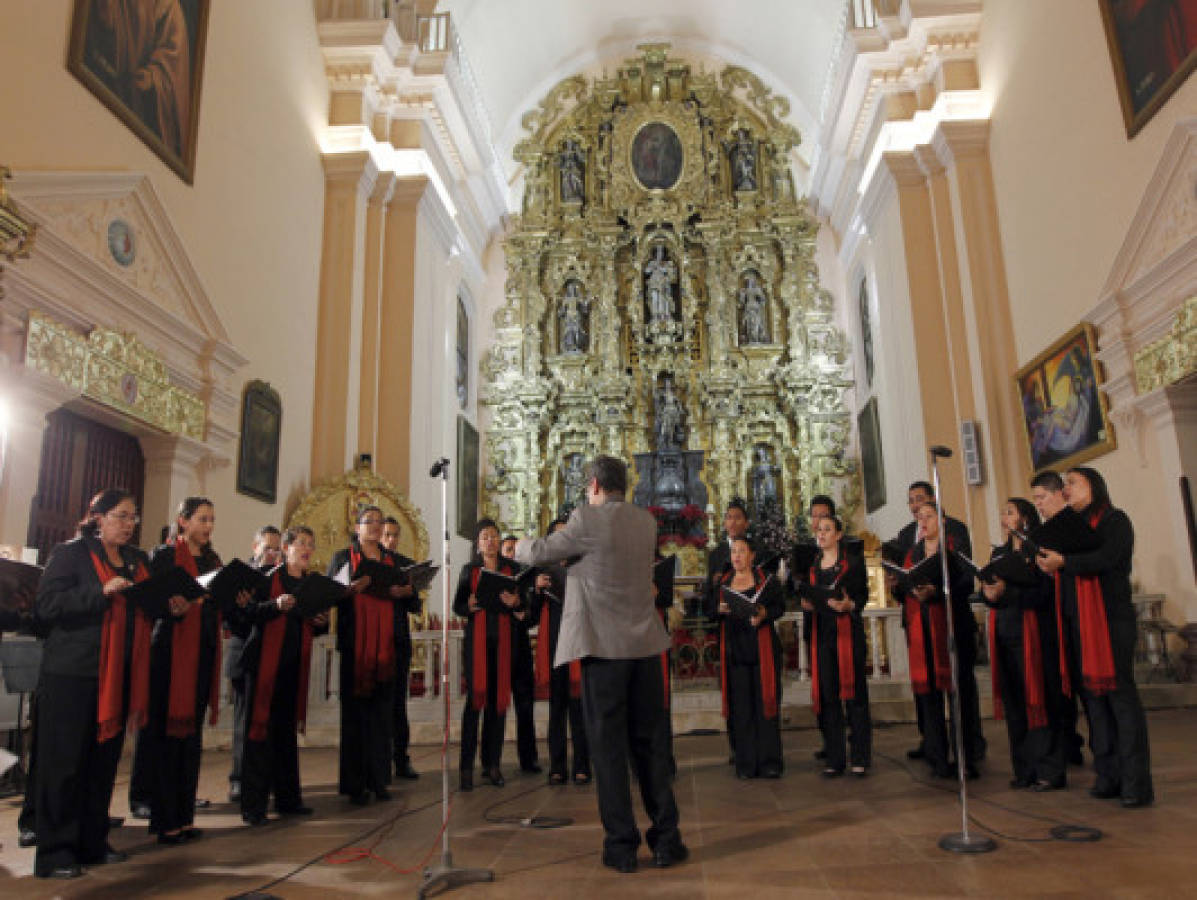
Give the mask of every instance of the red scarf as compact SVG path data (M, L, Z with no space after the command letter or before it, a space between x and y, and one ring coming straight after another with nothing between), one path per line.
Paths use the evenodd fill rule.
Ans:
M378 684L393 680L395 673L394 638L394 602L385 594L371 593L369 588L354 595L354 696L369 695ZM356 572L363 558L360 550L355 546L349 549L351 572ZM385 552L380 555L382 563L393 566L394 558Z
M1024 666L1024 685L1026 712L1029 729L1040 728L1047 725L1046 701L1042 667L1042 652L1038 619L1035 610L1022 610L1022 646ZM995 721L1004 718L1004 708L1000 690L1001 680L997 642L996 609L989 609L988 639L992 681L993 708Z
M932 689L931 677L926 664L926 649L921 612L924 604L911 593L904 598L904 610L907 637L909 644L909 662L913 692L920 695L929 693ZM947 638L946 603L927 603L934 674L934 690L951 691L951 672ZM912 566L913 548L907 552L904 563L905 568ZM947 548L951 549L950 539Z
M489 614L484 609L473 613L472 629L471 702L474 709L479 712L486 706L488 687L487 670L487 622ZM511 668L512 664L511 649L511 616L499 613L496 701L496 709L500 715L505 714L511 696ZM482 568L481 564L471 568L471 594L476 591ZM509 566L504 565L500 569L501 574L514 575Z
M203 599L188 605L187 613L181 618L174 621L171 638L171 668L166 733L169 737L182 738L194 734L197 728L196 705L200 651L203 628ZM208 699L210 707L210 724L216 724L218 718L221 669L221 642L217 639L211 673ZM198 568L185 540L180 537L175 541L175 563L194 577L199 577ZM217 610L217 634L220 634L220 616Z
M1099 576L1093 575L1074 575L1081 660L1081 671L1085 689L1095 695L1105 695L1116 688L1116 676L1104 599ZM1062 613L1060 571L1053 573L1055 583L1056 607L1062 689L1066 696L1072 696L1072 690ZM1103 507L1089 515L1089 526L1095 530L1110 508Z
M266 741L270 711L285 636L287 613L282 613L269 621L263 628L262 639L257 677L255 681L249 736L251 741ZM306 728L306 707L309 681L312 638L312 628L309 621L303 620L302 625L301 652L298 673L298 688L296 706L297 731L304 732ZM280 567L273 573L270 596L272 601L284 593Z
M669 710L671 706L671 681L669 649L663 650L660 657L661 662L664 690L664 709ZM668 635L667 608L658 608L658 612Z
M772 640L772 624L766 621L757 626L758 648L762 701L764 717L768 720L778 718L778 700ZM722 712L725 719L729 716L727 677L727 652L726 618L720 624L720 675L722 702ZM758 567L755 571L754 593L758 593L766 580L762 571ZM724 574L719 585L729 584L735 574L734 570Z
M101 743L119 735L127 720L135 728L143 727L147 720L149 684L149 663L152 626L140 609L134 609L133 641L128 711L123 708L123 690L125 670L125 645L128 604L122 593L111 595L102 619L99 671L99 691L97 715L97 742ZM101 586L118 576L107 561L93 552L91 558ZM149 577L144 565L138 561L132 581L139 582Z
M550 601L546 598L543 602L539 618L535 667L535 691L534 696L537 701L550 699L551 672L553 667L550 649L550 634L551 622ZM581 697L581 660L574 660L569 663L570 689L570 697L576 699Z
M844 700L855 699L855 671L851 613L837 613L836 618L837 638L836 642L839 682L839 699ZM812 704L816 715L820 714L822 704L818 658L818 644L817 621L819 612L815 611L816 631L815 639L811 641L812 665L812 686L811 690ZM838 564L837 580L842 579L848 569L848 560L842 554ZM812 566L809 573L810 585L817 585L817 574L816 567Z

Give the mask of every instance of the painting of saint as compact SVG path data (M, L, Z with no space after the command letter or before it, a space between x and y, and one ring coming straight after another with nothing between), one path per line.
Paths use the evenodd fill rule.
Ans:
M193 182L200 91L206 29L210 0L76 0L68 62L68 69L189 184Z
M650 190L668 190L675 186L682 172L684 155L681 142L676 132L667 124L658 122L646 124L638 131L632 142L631 161L634 174L641 185Z

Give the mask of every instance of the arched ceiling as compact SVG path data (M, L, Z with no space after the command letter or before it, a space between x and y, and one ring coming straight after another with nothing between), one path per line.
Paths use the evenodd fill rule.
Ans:
M512 174L511 150L522 135L520 120L560 79L579 72L613 67L635 52L635 45L648 41L669 41L678 56L707 62L708 68L730 63L746 67L791 103L790 121L803 135L802 156L809 159L824 86L844 8L841 0L440 0L438 11L449 11L482 95L502 160Z

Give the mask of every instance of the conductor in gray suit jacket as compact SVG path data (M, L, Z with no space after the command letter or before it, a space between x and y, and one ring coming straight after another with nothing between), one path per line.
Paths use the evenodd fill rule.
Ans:
M588 466L588 505L575 509L564 528L544 538L520 540L514 553L517 562L539 566L571 557L581 557L570 568L554 665L559 666L581 658L583 712L595 776L600 816L605 831L603 863L624 873L637 870L636 852L641 840L633 812L628 769L629 751L646 810L653 823L645 835L657 867L671 866L689 856L678 829L679 814L672 790L660 654L671 643L654 608L652 568L656 546L656 522L651 514L625 501L627 470L622 460L600 455Z

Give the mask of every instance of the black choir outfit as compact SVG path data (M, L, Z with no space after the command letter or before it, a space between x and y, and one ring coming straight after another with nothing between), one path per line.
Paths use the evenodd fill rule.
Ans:
M731 539L725 536L708 554L707 563L707 576L704 595L704 608L708 618L714 620L718 617L719 592L723 577L732 569L730 558ZM735 749L735 737L732 725L731 711L732 699L728 697L724 703L723 711L731 756L734 763Z
M313 636L327 632L327 626L315 626L293 609L287 613L279 609L275 598L294 592L302 579L291 576L283 564L270 571L270 580L238 615L252 627L244 649L247 728L242 775L241 810L244 820L253 825L265 820L269 798L273 792L276 811L282 814L306 812L301 795L296 734L305 728L311 652Z
M337 604L337 647L340 658L341 737L339 761L339 792L359 803L366 803L370 792L380 799L388 799L392 758L392 726L396 672L394 616L405 615L406 605L389 596L389 590L368 587L364 591L348 595ZM363 554L356 540L350 547L339 550L333 555L328 571L331 578L348 564L351 573L357 570ZM396 555L378 546L379 560L386 565L396 566Z
M483 772L495 781L501 760L506 712L512 698L512 681L516 640L514 620L510 612L490 613L483 609L471 612L468 599L474 594L483 566L478 560L465 564L460 571L453 604L454 615L467 620L463 643L467 696L463 707L459 770L464 784L471 785L474 760L479 750L478 724L481 716L482 726L480 758ZM499 557L497 572L514 576L519 568L511 559Z
M512 705L516 714L517 756L522 771L533 773L540 772L534 722L535 685L534 661L531 647L530 628L535 624L527 603L518 611L523 613L523 618L512 615L513 654L512 659Z
M410 670L413 652L409 615L419 615L422 609L422 599L419 594L414 593L410 596L397 599L394 616L394 648L396 669L392 725L392 758L395 774L402 777L412 770L409 752L410 738L410 726L408 716L408 709ZM394 553L396 564L401 567L411 566L415 561L402 554Z
M250 637L250 625L247 621L239 626L232 622L225 622L224 675L229 680L232 710L231 767L229 778L230 786L230 800L238 800L241 788L246 728L247 724L246 673L244 661L245 642ZM259 564L258 569L264 571L268 568Z
M827 605L827 596L821 591L806 591L799 585L799 595L807 598L813 605L814 637L811 650L812 702L822 733L827 769L841 773L849 763L854 768L868 768L871 764L871 722L867 682L867 657L863 610L868 600L867 575L861 558L847 553L842 543L835 562L830 568L823 568L821 551L807 571L807 583L818 588L835 589L837 599L845 595L855 603L851 612L838 612ZM845 721L850 727L850 748L847 754L845 747Z
M1131 598L1130 575L1134 541L1133 526L1124 511L1108 506L1092 506L1080 515L1096 533L1097 547L1090 551L1064 554L1065 565L1056 575L1056 613L1060 630L1061 678L1066 694L1078 690L1089 716L1091 745L1097 777L1094 794L1103 797L1120 796L1126 805L1146 805L1154 800L1146 719L1134 679L1134 649L1137 637L1136 615Z
M725 717L729 717L732 729L736 771L741 778L780 777L783 767L780 727L781 681L782 666L781 645L773 623L785 613L783 593L776 579L767 577L761 569L754 568L754 586L746 594L759 594L757 601L765 616L758 626L718 613L719 592L715 594L715 614L720 617L721 647L720 661L721 687ZM719 587L731 584L734 572L726 572L720 580Z
M548 744L550 782L563 783L567 775L567 728L573 744L573 766L569 773L575 779L589 780L591 773L589 752L583 716L581 694L581 661L577 660L557 667L553 665L559 637L568 568L558 563L540 570L551 578L551 586L545 590L533 590L530 599L530 621L538 626L535 672L536 700L549 700Z
M204 600L189 604L187 612L180 619L170 615L158 621L154 628L150 659L151 673L149 723L139 736L134 774L150 786L150 831L159 835L192 827L202 754L202 733L204 713L211 706L211 722L215 723L218 711L222 627L218 604ZM155 547L150 556L150 570L156 574L180 566L194 577L221 568L221 560L209 545L197 557L192 555L183 538Z
M86 535L58 546L51 553L40 582L34 605L35 622L46 635L38 688L35 732L42 736L35 746L33 801L37 847L34 870L41 877L59 868L103 862L108 853L109 807L127 722L143 726L148 706L150 622L119 595L104 597L103 584L117 575L136 582L149 576L148 560L140 550L127 546L120 548L121 565L112 566L99 540Z
M937 775L950 777L950 741L945 703L949 703L952 681L948 643L947 608L942 584L935 583L933 595L921 602L910 590L914 585L900 586L903 596L903 619L906 629L912 687L922 722L926 760ZM972 576L959 562L950 562L949 569L952 598L951 612L957 647L957 670L966 765L971 775L985 751L981 730L979 700L974 670L977 650L977 626L969 601L975 583ZM905 568L925 559L925 540L920 540L905 556ZM950 535L946 541L949 552L957 547Z
M988 629L991 676L993 680L994 719L1006 719L1015 786L1065 787L1066 783L1066 757L1068 743L1059 726L1064 700L1060 688L1053 587L1051 578L1039 574L1032 586L1006 583L1001 598L990 604ZM992 558L1018 552L1008 542L993 549Z

